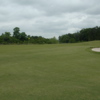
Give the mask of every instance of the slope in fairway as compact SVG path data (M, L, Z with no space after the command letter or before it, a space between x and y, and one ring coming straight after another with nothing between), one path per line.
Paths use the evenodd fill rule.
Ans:
M87 42L71 44L64 44L44 45L0 45L0 100L100 100L100 53L98 53L92 52L90 47L100 47L100 41L94 41L90 42Z

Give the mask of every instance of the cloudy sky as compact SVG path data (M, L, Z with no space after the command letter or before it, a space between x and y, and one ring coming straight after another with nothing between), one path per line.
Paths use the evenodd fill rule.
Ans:
M83 28L93 27L98 26L100 26L100 0L0 0L0 34L4 33L5 31L10 32L13 34L13 28L15 27L19 27L21 31L19 32L26 32L27 35L40 36L47 37L45 38L57 37L64 34L76 32Z

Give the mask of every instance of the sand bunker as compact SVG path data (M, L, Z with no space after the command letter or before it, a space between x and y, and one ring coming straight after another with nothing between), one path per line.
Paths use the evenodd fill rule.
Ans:
M100 48L93 48L92 51L99 52L100 52Z

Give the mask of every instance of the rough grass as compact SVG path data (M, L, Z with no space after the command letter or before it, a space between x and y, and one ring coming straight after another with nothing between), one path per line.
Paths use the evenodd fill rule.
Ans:
M87 42L71 44L66 44L46 45L0 45L0 100L100 100L100 53L96 53L89 50L93 47L100 47L100 41L93 41L91 42Z

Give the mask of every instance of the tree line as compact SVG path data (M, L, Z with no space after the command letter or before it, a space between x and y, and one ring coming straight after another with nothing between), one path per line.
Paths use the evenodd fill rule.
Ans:
M51 38L45 38L41 36L32 36L28 35L24 32L20 32L20 28L19 27L15 27L13 30L13 34L12 36L10 32L8 32L2 33L0 36L0 44L30 44L28 43L37 44L48 44L63 43L73 43L87 41L100 40L100 27L96 26L97 27L89 28L84 28L79 31L75 33L70 33L59 36L59 37L57 40L55 37Z
M51 38L45 38L41 36L32 36L28 35L24 32L21 32L20 34L20 28L19 27L15 27L13 30L13 34L12 36L10 32L8 32L2 33L0 37L0 44L30 44L28 43L36 44L51 44L58 43L58 41L55 37Z
M87 41L100 40L100 27L96 26L97 27L89 28L84 28L82 29L78 32L71 34L72 33L65 34L61 36L59 36L59 42L62 43L71 43L80 42Z

